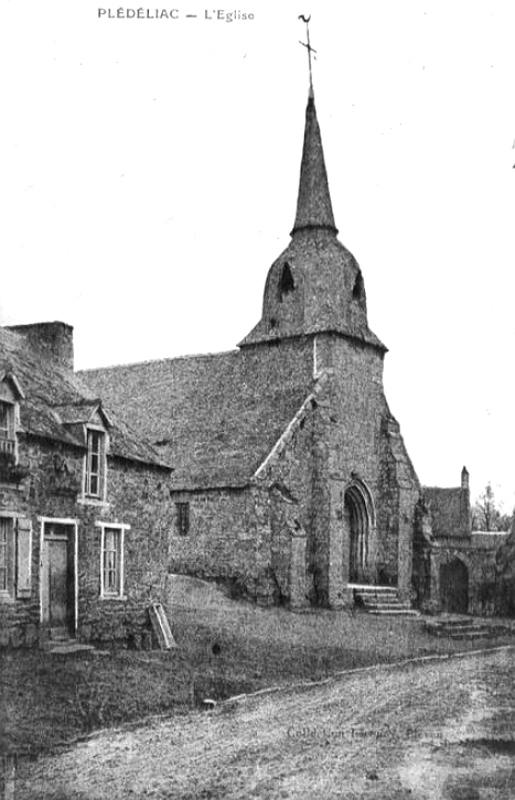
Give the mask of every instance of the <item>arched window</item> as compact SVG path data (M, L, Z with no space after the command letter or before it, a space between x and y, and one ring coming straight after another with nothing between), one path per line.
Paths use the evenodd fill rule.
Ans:
M363 302L365 298L365 294L363 277L361 272L358 272L355 279L353 288L352 293L352 299L359 302Z

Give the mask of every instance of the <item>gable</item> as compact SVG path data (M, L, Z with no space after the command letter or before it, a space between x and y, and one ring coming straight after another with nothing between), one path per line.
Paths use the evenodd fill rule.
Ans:
M86 400L69 404L57 404L53 406L55 412L63 424L70 428L88 425L92 425L106 429L112 425L111 420L98 399L93 400Z
M15 403L17 400L17 396L9 382L3 380L0 384L0 401L11 403Z
M15 375L10 372L0 373L0 400L14 403L24 398L24 394L19 382L16 378Z

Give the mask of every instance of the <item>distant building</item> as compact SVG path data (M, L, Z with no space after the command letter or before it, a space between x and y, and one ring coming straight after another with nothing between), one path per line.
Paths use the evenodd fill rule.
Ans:
M151 601L161 599L166 566L164 556L169 528L169 469L154 450L107 410L101 401L87 390L74 374L72 328L62 323L44 323L0 329L0 646L31 646L49 637L102 641L124 641L139 646L142 636L149 636L148 606Z
M418 523L415 530L414 549L413 581L420 607L424 610L463 614L487 615L509 613L506 590L498 564L500 551L504 552L508 533L473 531L471 509L468 471L463 467L460 487L450 488L424 487L422 499L418 509Z

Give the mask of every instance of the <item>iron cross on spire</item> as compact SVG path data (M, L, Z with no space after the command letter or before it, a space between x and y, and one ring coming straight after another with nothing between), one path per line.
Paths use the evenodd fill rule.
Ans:
M298 41L302 46L306 47L308 54L309 69L310 89L310 95L313 96L313 89L312 66L312 60L311 53L316 54L316 50L312 48L310 43L309 24L311 18L311 14L307 19L304 15L299 15L298 18L302 20L306 25L306 31L307 43Z

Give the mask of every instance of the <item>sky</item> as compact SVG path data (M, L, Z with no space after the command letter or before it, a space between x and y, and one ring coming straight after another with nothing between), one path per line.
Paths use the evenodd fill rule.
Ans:
M456 0L351 0L343 4L320 0L315 4L243 0L237 8L208 8L199 0L117 6L92 0L4 0L0 5L1 128L0 169L2 291L0 295L0 324L58 320L74 325L76 366L81 369L234 348L259 319L267 269L287 245L294 218L308 86L305 28L298 14L312 15L310 26L316 102L339 238L360 262L366 286L370 327L390 349L385 360L385 390L420 480L424 485L459 486L462 466L469 468L473 498L490 482L507 512L515 503L514 445L515 433L513 359L515 348L514 282L515 128L515 4Z

